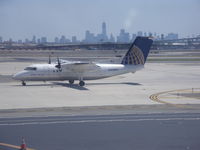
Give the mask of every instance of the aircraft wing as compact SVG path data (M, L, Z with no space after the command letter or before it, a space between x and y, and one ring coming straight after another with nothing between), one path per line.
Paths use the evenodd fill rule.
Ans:
M91 72L96 71L100 69L100 67L94 63L90 63L89 61L89 63L85 62L76 62L72 63L62 64L62 68L68 70L72 70L70 71L78 73Z

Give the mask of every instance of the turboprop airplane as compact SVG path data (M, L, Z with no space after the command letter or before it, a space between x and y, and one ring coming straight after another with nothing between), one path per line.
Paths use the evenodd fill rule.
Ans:
M105 78L109 77L123 74L131 72L134 73L139 70L143 68L147 58L151 46L153 42L153 40L148 37L137 37L123 58L121 62L121 64L103 64L91 62L72 61L68 61L57 59L57 63L51 63L51 62L50 58L48 64L34 64L25 68L24 70L18 73L13 76L13 79L21 81L23 86L27 85L26 84L26 81L59 81L68 80L70 84L73 84L75 80L79 80L79 84L80 86L84 86L85 84L84 80L92 80Z

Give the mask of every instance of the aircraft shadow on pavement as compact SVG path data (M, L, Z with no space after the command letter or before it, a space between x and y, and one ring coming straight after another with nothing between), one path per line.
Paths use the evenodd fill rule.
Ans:
M51 82L51 83L35 84L28 84L24 87L28 86L26 87L31 86L29 87L34 86L45 86L43 87L49 86L53 88L55 84L56 85L61 86L74 89L79 90L89 90L88 88L79 86L78 84L71 84L63 82ZM88 84L88 86L92 85L90 86L95 85L120 85L124 84L126 85L137 86L142 85L142 84L130 82L126 82L112 83L108 83L103 82L99 83L86 83L86 87ZM16 86L23 86L21 85L13 85Z
M32 83L28 84L30 83L26 84L26 86L22 86L21 84L15 85L12 86L26 87L27 87L31 86L29 87L34 86L32 87L37 86L45 86L43 87L48 86L52 86L52 84L51 83L47 83L35 84L30 84Z
M123 84L128 85L132 85L137 86L138 85L142 85L142 84L130 82L126 82L112 83L107 83L103 82L101 83L86 83L86 85L119 85Z
M60 85L61 86L70 88L80 90L90 90L84 87L82 87L77 84L73 84L58 82L51 82L55 85Z
M49 86L53 88L55 85L60 86L66 87L79 90L90 90L84 87L79 86L78 84L74 84L72 85L67 83L57 82L52 82L50 83L36 84L28 84L25 86L23 87L28 87L41 86L45 86L43 87ZM12 85L14 86L18 86L22 87L22 85Z

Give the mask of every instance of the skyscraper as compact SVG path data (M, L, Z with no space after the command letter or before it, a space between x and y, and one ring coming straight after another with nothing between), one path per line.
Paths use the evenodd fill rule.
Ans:
M76 36L72 36L72 43L77 43L77 37Z
M42 44L47 43L47 37L41 37L41 42Z
M35 45L36 41L36 36L34 35L32 39L32 43L34 43Z
M37 39L37 44L40 44L41 42L40 38Z
M104 21L102 24L102 34L105 36L107 36L106 29L106 23Z
M102 24L102 33L97 35L97 40L101 42L107 42L108 40L108 38L106 28L106 24L104 21Z
M96 42L96 39L94 34L92 32L91 34L89 30L88 29L85 33L85 38L84 42L88 43L92 43Z
M150 31L148 34L149 37L153 37L153 35Z
M136 34L132 34L132 39L131 40L132 42L136 39L137 35Z
M3 39L0 35L0 43L4 42L3 41Z
M110 36L109 42L115 42L115 39L112 33Z
M138 31L137 36L143 36L143 32L142 31Z
M60 39L60 43L63 44L67 43L66 42L66 38L63 34Z
M129 34L127 31L126 33L124 29L121 29L120 32L119 36L117 36L117 42L123 43L127 43L131 40L128 38L130 38Z
M164 40L165 37L164 34L161 34L161 40Z
M28 38L26 38L25 41L26 45L27 44L30 42Z
M55 37L54 41L57 45L59 42L59 38L57 37Z

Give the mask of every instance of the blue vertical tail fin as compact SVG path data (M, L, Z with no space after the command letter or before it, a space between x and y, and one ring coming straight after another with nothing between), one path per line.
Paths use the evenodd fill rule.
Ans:
M135 41L133 43L124 57L121 63L121 64L128 65L135 65L142 64L144 65L146 61L148 55L152 44L153 42L153 40L148 37L136 37Z

